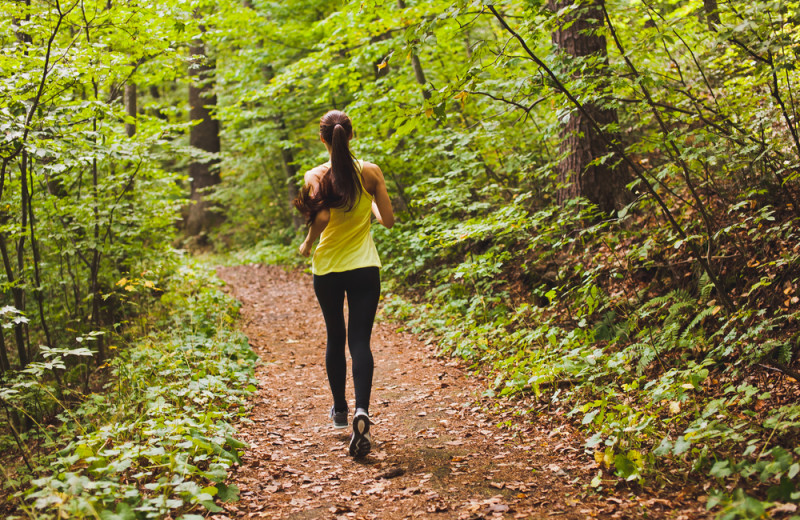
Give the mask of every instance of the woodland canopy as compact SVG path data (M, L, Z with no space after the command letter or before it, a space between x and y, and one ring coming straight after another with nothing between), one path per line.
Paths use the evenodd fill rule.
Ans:
M221 482L243 447L228 424L245 412L252 379L252 353L234 328L235 304L221 293L212 275L185 252L214 250L232 261L267 261L296 266L302 222L290 206L306 170L328 159L318 139L318 118L329 109L345 110L354 121L354 154L382 166L399 220L393 230L373 229L384 265L385 310L409 329L438 337L444 355L461 356L492 375L491 396L534 395L534 413L564 413L587 434L586 453L604 467L588 486L601 490L612 479L634 483L700 479L709 484L708 507L721 518L788 517L800 501L800 367L800 235L799 1L793 0L684 0L360 1L0 0L0 240L2 297L0 347L0 451L7 511L20 517L191 518L236 494ZM190 390L175 384L185 377L196 377Z

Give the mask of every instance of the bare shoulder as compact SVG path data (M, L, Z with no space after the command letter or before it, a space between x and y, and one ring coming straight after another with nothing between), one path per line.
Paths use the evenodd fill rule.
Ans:
M315 185L319 184L322 177L328 170L327 166L323 165L320 165L316 167L309 170L304 174L304 178L305 184L310 184Z
M383 178L383 173L378 165L367 161L363 161L363 165L362 170L366 176L367 175L376 177Z
M375 164L370 162L364 161L362 170L365 181L369 186L373 187L380 183L384 182L384 175L382 171L379 166Z
M384 181L385 183L383 174L380 168L374 163L363 161L362 166L362 174L364 182L364 186L368 192L374 195L378 186Z

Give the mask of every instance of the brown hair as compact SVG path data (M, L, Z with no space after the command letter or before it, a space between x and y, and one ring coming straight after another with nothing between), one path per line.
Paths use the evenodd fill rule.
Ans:
M311 194L309 185L303 186L293 204L306 218L306 224L310 225L320 210L328 208L346 208L345 212L351 210L358 200L362 189L358 177L358 172L354 163L354 158L349 147L349 139L353 136L352 123L349 117L343 111L333 110L326 113L320 120L320 137L331 147L331 169L322 176L316 193Z

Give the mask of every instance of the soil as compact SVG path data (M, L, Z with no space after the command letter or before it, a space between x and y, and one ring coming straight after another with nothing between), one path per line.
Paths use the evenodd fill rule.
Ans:
M647 518L685 520L710 517L704 512L702 490L686 484L653 484L652 488L625 483L605 470L601 487L589 486L600 468L581 437L559 413L525 413L531 409L525 401L482 397L489 384L478 372L456 359L438 357L435 343L401 331L402 324L385 320L379 311L372 337L375 370L371 408L372 432L376 445L366 458L354 459L348 455L349 430L335 430L328 415L332 403L324 367L325 329L309 275L272 266L252 265L220 268L218 274L242 303L243 328L261 361L256 372L260 387L252 400L252 415L238 426L239 436L251 445L229 480L241 489L240 501L225 505L225 512L210 516L216 519L452 519ZM352 384L348 384L349 402L353 408Z

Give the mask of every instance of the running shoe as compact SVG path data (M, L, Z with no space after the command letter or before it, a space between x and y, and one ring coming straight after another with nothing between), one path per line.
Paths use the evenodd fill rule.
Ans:
M353 421L353 431L349 446L349 451L350 455L356 458L364 457L370 452L372 445L372 438L369 432L370 422L368 414L360 410L356 412Z
M348 408L343 411L339 412L335 411L335 407L331 407L330 416L336 429L345 429L348 425L348 417L349 412Z

